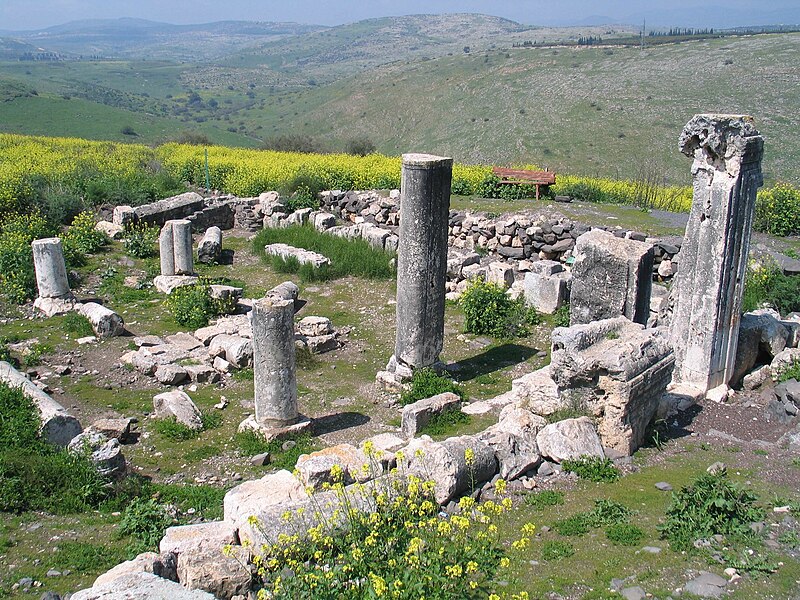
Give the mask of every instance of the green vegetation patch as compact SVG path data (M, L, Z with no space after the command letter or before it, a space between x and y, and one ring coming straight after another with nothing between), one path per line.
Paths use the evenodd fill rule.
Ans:
M348 240L316 231L312 226L292 226L285 228L270 228L262 230L253 240L253 251L279 272L288 273L297 273L302 281L324 281L349 276L371 279L392 279L395 275L394 254L373 248L369 243L362 239ZM266 255L264 248L267 244L281 243L316 252L330 259L331 264L321 268L315 268L307 264L301 265L297 260L286 260L279 257Z
M481 335L485 334L500 338L522 337L529 334L531 326L539 324L542 320L535 309L526 306L522 298L512 300L501 286L475 279L470 284L462 295L460 300L465 316L465 328L467 332Z
M198 284L180 287L176 289L168 296L164 302L177 323L182 326L194 329L206 326L212 317L231 313L235 308L235 300L231 299L224 300L213 298L211 294L210 281L202 279Z
M463 400L465 399L465 394L463 389L460 385L448 378L437 374L433 369L425 368L414 372L411 380L409 389L403 392L400 399L400 404L404 406L415 402L424 399L448 392L456 394Z
M563 469L567 472L573 472L580 478L595 482L611 482L615 481L620 477L620 473L611 460L604 457L586 456L582 456L576 459L569 459L562 462Z
M282 469L293 470L300 455L310 453L317 449L316 445L312 437L307 434L288 439L278 439L266 441L254 431L245 431L236 434L234 440L242 456L252 456L263 453L270 453L270 466L276 469Z

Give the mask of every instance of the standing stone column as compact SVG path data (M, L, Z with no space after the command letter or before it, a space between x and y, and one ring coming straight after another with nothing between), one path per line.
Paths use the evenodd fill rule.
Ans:
M413 369L433 366L437 362L443 346L446 270L447 262L449 206L452 176L452 159L424 154L404 154L403 158L398 259L395 352L387 367L388 371L402 377L408 377Z
M70 290L61 241L59 238L47 238L32 241L32 250L38 293L34 306L48 316L69 312L74 306L75 300Z
M696 115L685 127L680 138L680 151L693 159L693 203L680 256L680 267L673 285L673 309L670 325L670 335L676 354L675 381L693 386L705 391L728 383L733 375L745 275L757 190L763 183L761 167L763 139L755 128L751 117L731 115Z
M264 298L255 302L251 312L254 358L255 420L260 428L273 428L284 427L295 424L299 419L297 396L294 325L294 303L291 299Z
M166 222L159 235L159 243L161 274L165 276L184 275L191 275L193 271L193 250L191 226L191 222L187 220L171 220Z

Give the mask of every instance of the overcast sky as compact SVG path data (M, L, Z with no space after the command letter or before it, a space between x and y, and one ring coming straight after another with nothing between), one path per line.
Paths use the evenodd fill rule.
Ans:
M80 19L134 17L179 24L200 23L221 20L286 21L326 25L335 25L375 17L427 13L472 12L501 16L530 25L582 24L600 15L615 21L639 22L646 17L653 25L720 26L767 24L800 20L800 0L726 0L718 6L699 0L470 0L458 2L454 0L348 0L322 1L300 0L0 0L0 29L36 29Z

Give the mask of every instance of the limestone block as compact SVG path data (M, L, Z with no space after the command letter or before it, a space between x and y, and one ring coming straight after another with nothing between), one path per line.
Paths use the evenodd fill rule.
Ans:
M316 230L319 231L325 231L335 226L336 220L335 216L329 213L325 212L320 212L315 215L313 223Z
M239 287L217 284L209 285L210 295L213 299L235 302L242 298L243 289Z
M100 304L91 302L76 305L77 312L87 318L91 324L96 335L101 338L114 337L122 335L125 333L124 321L120 315L106 307Z
M527 270L530 272L545 276L551 276L564 271L564 267L560 262L551 260L541 260L533 262L528 261L528 266Z
M319 336L331 334L333 333L333 327L329 318L325 317L311 316L307 316L300 320L297 325L299 333L306 336Z
M133 418L122 418L110 419L100 419L93 421L91 425L87 428L87 431L97 432L102 434L109 438L117 439L122 443L128 442L136 428L137 419Z
M234 597L246 596L251 588L252 575L250 569L244 566L248 564L250 550L239 546L233 546L230 556L223 554L220 548L203 548L187 550L178 555L177 568L178 578L182 586L192 590L201 590L210 594L220 600L230 600Z
M563 277L561 273L554 275L547 275L534 272L529 272L525 275L523 291L526 304L532 307L542 314L553 314L568 301L568 287L567 278ZM552 261L539 261L543 263Z
M765 365L744 376L742 383L743 390L751 391L757 389L767 382L771 376L771 370L769 365Z
M225 495L223 503L224 507L224 518L226 522L237 523L264 508L271 506L280 506L308 499L308 495L303 484L290 472L285 469L269 474L260 479L247 481L229 490Z
M303 337L302 339L309 351L313 354L320 354L334 350L340 347L340 344L334 333L326 335L307 337Z
M177 555L200 548L219 551L227 544L237 544L236 533L232 523L225 521L215 521L196 524L168 527L159 545L159 550L162 555L170 553Z
M209 365L187 365L184 369L192 382L197 383L216 383L220 380L219 372Z
M66 447L73 438L82 432L82 428L78 420L70 414L58 403L7 362L0 361L0 381L12 388L20 388L23 394L34 402L38 410L41 423L40 428L41 437L51 444L60 447Z
M125 230L123 226L107 221L98 221L95 226L95 230L105 234L109 238L113 240L121 239L124 235Z
M74 310L76 302L75 298L71 294L64 298L43 298L39 297L34 300L34 308L48 317L65 314Z
M131 206L122 205L114 207L112 219L113 224L124 227L131 225L135 222L135 211Z
M165 364L156 366L154 375L157 380L164 385L175 386L179 385L189 378L187 371L182 366L173 364Z
M413 438L430 422L434 415L440 414L449 410L457 410L461 400L459 396L450 392L446 392L432 397L414 402L403 407L401 415L401 435L407 438Z
M204 200L202 196L195 192L187 192L182 194L168 198L152 203L136 207L134 211L137 221L154 225L163 226L168 220L180 220L202 210L204 206Z
M134 559L120 563L105 573L101 574L94 582L93 587L97 588L110 585L116 580L124 576L139 573L149 573L168 580L177 582L177 568L176 557L171 554L158 554L154 552L146 552L136 556Z
M800 349L789 348L783 351L774 357L770 365L773 380L777 381L782 372L784 371L794 363L800 362Z
M379 463L370 460L362 450L349 444L339 444L334 446L300 456L297 461L296 466L301 482L308 488L315 490L322 490L325 484L332 484L337 483L332 474L332 470L335 464L343 470L343 478L338 481L347 485L356 481L364 482L381 475L382 469Z
M538 415L548 416L565 407L563 402L559 397L558 387L552 377L549 365L512 381L512 395L517 406L527 409Z
M414 438L403 451L407 460L406 473L418 476L424 481L435 481L434 496L439 505L444 505L474 485L490 480L497 471L498 467L494 450L488 445L474 437L468 436L449 438L442 442L433 442L427 435L420 438ZM468 465L467 458L468 453L472 457Z
M621 315L637 323L646 324L648 319L654 255L652 244L620 238L602 230L592 230L580 236L576 243L570 306L570 321L572 325L616 317Z
M138 572L123 575L101 585L77 592L71 596L71 600L128 600L136 598L146 598L151 599L159 598L173 600L216 600L212 594L198 590L189 590L180 584L147 572Z
M118 439L108 437L102 433L87 430L74 437L68 445L68 451L75 453L86 453L100 475L114 479L122 478L126 471L126 462Z
M153 400L155 412L155 417L159 419L174 417L176 421L192 429L198 430L202 428L202 424L201 413L189 396L185 392L179 391L172 391L156 395Z
M546 426L547 420L525 409L510 405L503 409L498 423L490 427L479 435L479 439L485 443L494 450L500 469L499 473L502 478L512 480L521 476L538 465L541 460L539 449L536 441L539 431Z
M490 263L487 267L487 282L496 284L505 289L509 289L514 282L514 271L513 267L504 261L497 261Z
M226 361L238 368L245 368L251 365L253 361L253 343L251 339L233 335L222 334L213 338L209 345L209 354L212 356L223 356Z
M159 275L154 278L153 283L155 288L160 292L164 294L169 295L176 289L184 286L195 285L199 282L199 278L194 276L174 275L170 276L166 275Z
M199 243L197 251L198 257L198 261L202 263L214 263L218 262L222 252L222 232L220 228L215 225L207 229L203 237Z
M539 433L537 437L537 444L542 455L555 462L559 463L567 459L575 459L584 455L600 457L605 457L601 442L593 423L588 417L580 417L576 419L568 419L545 426Z
M267 255L277 256L286 260L291 259L295 259L301 264L309 264L315 268L319 268L330 264L330 259L318 253L300 248L298 248L285 244L277 243L266 245L264 249Z

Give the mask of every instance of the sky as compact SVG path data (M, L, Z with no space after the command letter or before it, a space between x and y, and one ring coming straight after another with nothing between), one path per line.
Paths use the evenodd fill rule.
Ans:
M133 17L178 24L201 23L222 20L285 21L323 25L336 25L376 17L410 14L465 12L489 14L508 18L529 25L561 25L594 23L597 17L604 17L614 22L640 23L645 18L654 26L728 27L732 26L800 22L800 0L714 0L703 2L699 0L413 0L337 0L333 1L285 0L0 0L0 30L38 29L79 19Z

